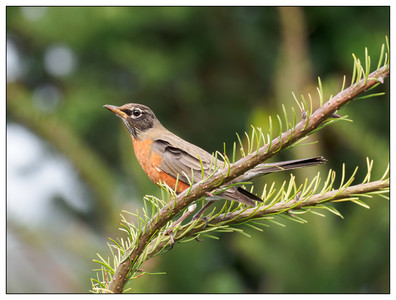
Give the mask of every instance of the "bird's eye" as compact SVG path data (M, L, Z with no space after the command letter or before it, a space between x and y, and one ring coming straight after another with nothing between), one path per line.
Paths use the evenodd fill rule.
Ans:
M141 116L142 114L142 110L138 108L134 108L132 111L132 115L131 113L132 118L137 118Z

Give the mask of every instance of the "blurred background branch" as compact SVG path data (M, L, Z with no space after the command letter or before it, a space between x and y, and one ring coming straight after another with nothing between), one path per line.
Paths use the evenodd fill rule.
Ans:
M84 181L88 184L98 202L93 208L94 219L104 221L108 219L118 218L118 212L112 204L113 195L115 194L115 180L114 175L111 170L92 148L91 148L80 138L78 133L72 131L70 127L66 124L62 124L55 114L45 114L34 108L29 98L28 93L18 86L13 85L9 85L7 92L7 114L18 122L32 130L43 139L56 147L58 151L64 154L71 162L79 173ZM94 224L99 227L101 226L100 221Z

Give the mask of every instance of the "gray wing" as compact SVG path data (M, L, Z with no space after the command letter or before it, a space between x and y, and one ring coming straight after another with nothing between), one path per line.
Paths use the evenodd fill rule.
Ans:
M153 151L161 155L162 159L163 159L159 167L162 171L176 178L179 176L179 180L183 182L188 184L192 181L194 183L199 181L203 179L202 174L202 169L204 178L209 174L210 162L207 158L208 153L203 157L198 158L198 155L195 157L189 154L188 152L176 147L173 147L169 142L162 140L156 140L153 144Z
M153 151L160 155L162 157L162 161L159 167L160 170L176 178L179 177L179 180L187 184L191 182L195 183L206 177L210 174L210 170L214 168L213 163L211 165L211 155L200 148L187 142L183 141L182 145L183 149L172 146L170 141L175 142L174 140L167 141L165 140L156 140L153 144ZM215 198L219 197L225 199L241 202L250 206L254 206L256 201L263 201L258 197L245 190L241 187L236 188L231 188L224 191L217 195ZM222 165L222 161L218 160L217 163ZM195 154L198 156L193 156L190 152Z

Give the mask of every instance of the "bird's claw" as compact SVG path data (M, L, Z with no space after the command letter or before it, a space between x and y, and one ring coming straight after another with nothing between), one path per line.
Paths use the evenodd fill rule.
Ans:
M199 239L199 236L196 236L195 239L197 242L201 242L203 241Z
M175 242L173 234L173 230L172 228L168 230L167 233L170 237L169 247L168 250L171 250L173 247L175 243Z

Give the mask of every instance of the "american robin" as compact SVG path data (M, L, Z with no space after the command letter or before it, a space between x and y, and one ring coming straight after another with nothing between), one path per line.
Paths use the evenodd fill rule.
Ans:
M136 158L147 175L153 182L157 184L161 182L166 184L178 193L183 191L190 187L190 183L195 183L199 181L210 174L214 167L212 155L200 148L186 141L172 133L163 126L149 107L139 104L129 103L119 107L111 105L104 105L104 107L111 111L121 118L128 130L131 137ZM324 163L325 159L321 157L312 158L288 161L266 164L261 164L257 166L243 175L233 180L233 182L241 182L255 177L274 172L292 169ZM263 202L261 198L240 187L233 187L222 191L218 191L217 195L208 198L212 201L220 198L240 202L250 206L255 206L255 201ZM223 162L217 160L218 166L223 166Z

